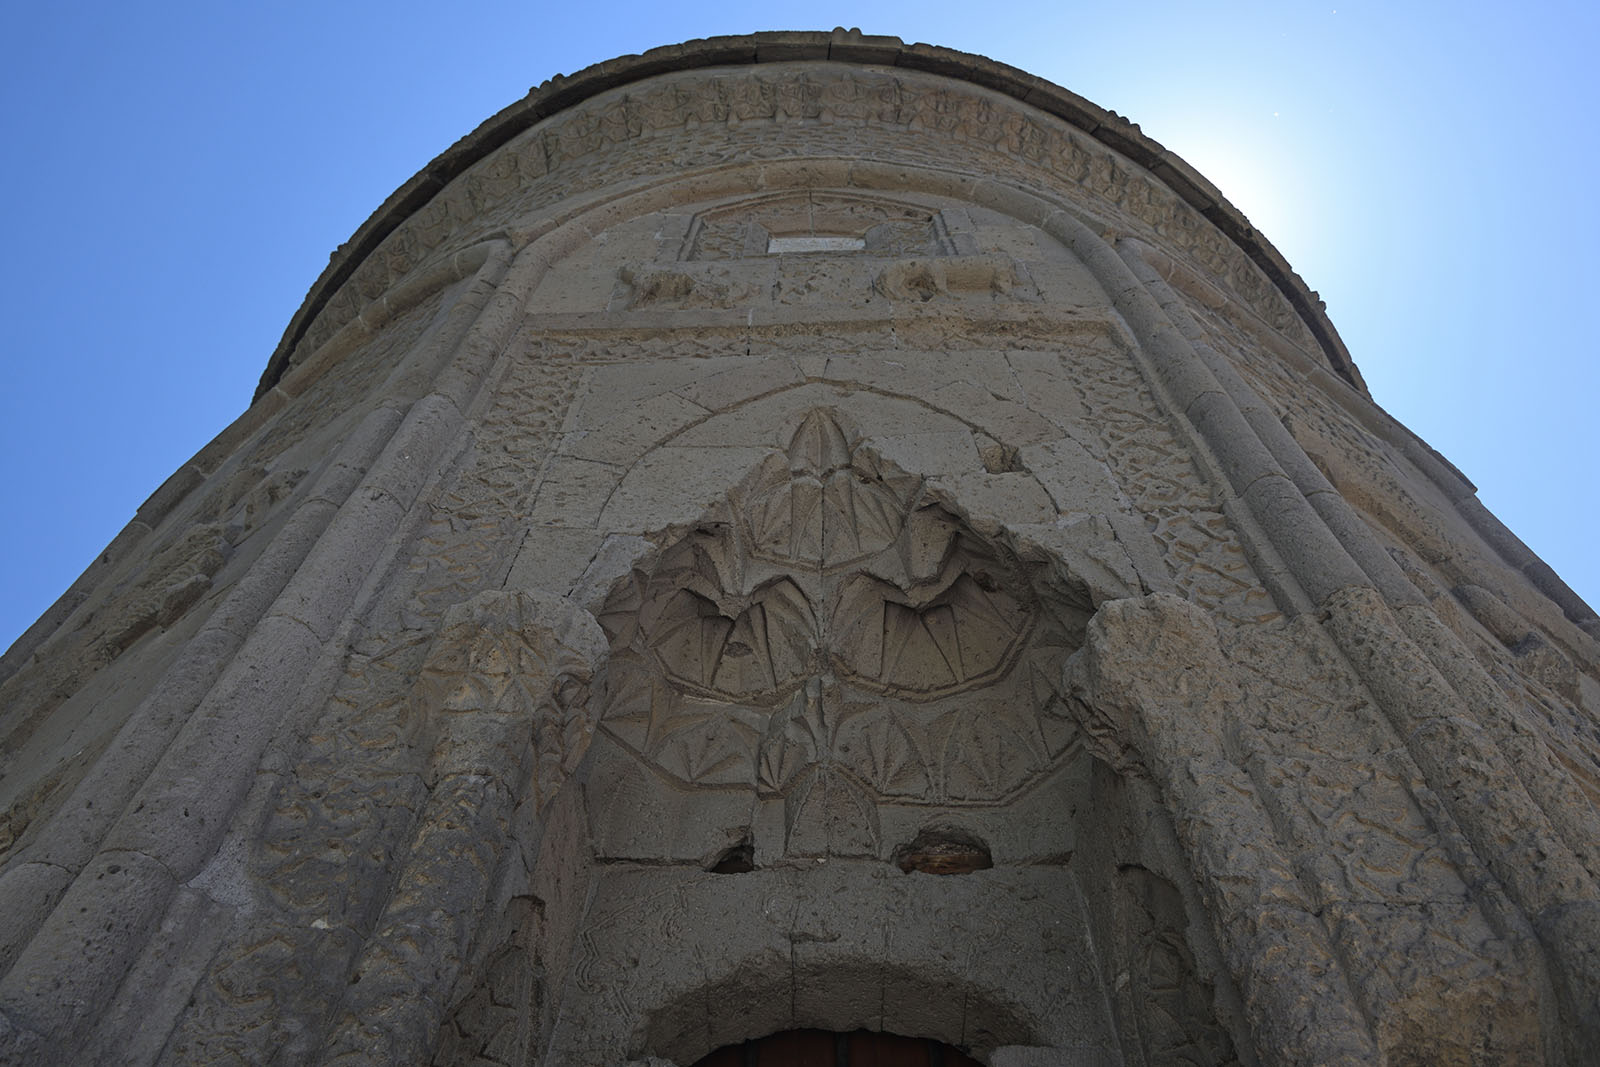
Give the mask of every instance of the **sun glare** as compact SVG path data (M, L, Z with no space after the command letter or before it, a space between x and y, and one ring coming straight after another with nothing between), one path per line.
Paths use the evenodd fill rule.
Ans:
M1266 111L1260 120L1219 121L1217 116L1189 116L1172 123L1172 131L1156 137L1211 181L1231 204L1246 216L1249 222L1293 262L1317 258L1316 248L1323 240L1323 213L1317 209L1324 197L1314 168L1286 130L1290 120Z

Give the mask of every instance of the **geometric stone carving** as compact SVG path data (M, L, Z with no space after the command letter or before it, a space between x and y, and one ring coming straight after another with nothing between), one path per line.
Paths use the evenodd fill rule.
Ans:
M429 791L382 911L352 968L350 983L326 1041L326 1062L419 1062L443 1021L441 1000L467 964L464 950L481 922L499 857L513 849L511 826L519 802L545 813L585 753L593 732L588 685L606 656L603 640L591 616L574 605L547 595L488 591L449 609L411 700L432 750L427 772Z
M770 702L791 691L815 669L815 657L825 656L843 678L908 699L929 699L985 683L1003 671L1030 628L1033 611L1021 572L959 531L959 523L937 506L912 510L920 480L856 454L836 418L816 408L805 415L786 448L786 465L777 456L763 464L739 517L750 559L743 560L738 536L726 525L701 529L668 551L652 577L639 621L667 675L680 684L725 699ZM746 594L737 585L751 573L765 573L759 562L781 565L795 575L769 578Z
M901 531L917 479L901 476L888 483L879 469L852 469L853 449L835 418L819 408L806 414L786 449L787 466L774 460L764 464L745 509L751 538L751 553L759 558L825 572L835 572L889 547Z
M1087 599L1046 611L1017 556L983 538L944 507L923 500L923 482L863 447L834 412L818 408L801 414L781 449L774 449L714 513L665 549L647 574L636 574L612 595L600 616L615 649L603 729L655 769L684 784L749 786L805 804L856 796L857 812L836 818L859 823L878 798L920 803L988 802L1012 792L1060 756L1077 735L1053 680L1088 615Z
M1587 1063L1599 1038L1600 620L1477 503L1470 485L1374 406L1310 291L1199 175L1120 118L988 60L842 31L695 42L551 83L437 160L338 252L273 359L253 408L168 484L0 668L0 901L0 1044L0 1062L577 1064L697 1058L784 1030L877 1031L934 1039L992 1063Z
M1124 959L1120 963L1127 986L1123 992L1132 1007L1147 1063L1180 1063L1208 1067L1239 1063L1227 1031L1216 1023L1212 1002L1212 988L1199 977L1184 932L1187 922L1178 892L1168 881L1138 866L1125 866L1117 872L1118 904L1125 927Z
M686 587L647 605L648 616L640 622L651 634L652 644L669 677L684 686L730 700L765 702L790 690L803 678L810 659L808 648L814 629L809 603L794 583L780 579L729 607Z
M913 699L928 699L986 683L1005 669L1027 633L1033 613L1028 602L996 583L988 570L973 571L985 561L966 552L955 553L944 568L946 580L934 583L921 595L897 589L894 585L865 575L856 575L841 588L834 614L834 662L839 671L861 685Z

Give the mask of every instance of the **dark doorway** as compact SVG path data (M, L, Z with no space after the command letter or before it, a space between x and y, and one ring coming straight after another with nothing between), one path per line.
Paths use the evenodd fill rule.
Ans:
M703 1058L693 1067L981 1067L978 1061L956 1049L933 1040L862 1030L849 1033L840 1033L818 1030L794 1030L771 1035L720 1049Z

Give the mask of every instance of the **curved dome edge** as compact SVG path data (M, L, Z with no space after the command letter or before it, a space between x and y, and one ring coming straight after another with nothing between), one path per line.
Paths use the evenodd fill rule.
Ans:
M288 325L265 368L252 402L269 392L286 371L291 354L324 305L385 238L463 172L531 126L602 92L669 72L711 67L752 65L768 62L826 61L900 67L962 80L1012 97L1067 122L1141 166L1216 226L1264 272L1311 330L1333 371L1365 396L1367 386L1318 298L1277 249L1203 175L1130 121L1036 75L978 55L927 44L907 44L897 37L836 28L832 31L772 31L697 39L606 60L571 74L551 77L459 139L390 195L333 254Z

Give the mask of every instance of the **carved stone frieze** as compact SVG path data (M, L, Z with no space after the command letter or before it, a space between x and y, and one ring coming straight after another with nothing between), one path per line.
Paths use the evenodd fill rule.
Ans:
M681 140L671 149L681 169L718 167L764 157L772 135L763 126L783 122L785 142L795 157L835 154L838 134L802 124L860 126L893 132L898 160L945 169L957 154L985 173L1003 173L1025 187L1045 188L1187 255L1203 273L1227 286L1273 328L1313 351L1317 342L1281 292L1232 240L1150 173L1065 123L1005 98L956 90L918 73L851 71L821 75L802 67L778 66L727 79L694 73L640 84L596 97L529 130L468 170L400 225L329 300L295 348L309 353L359 313L361 308L419 265L467 246L489 221L505 225L576 194L658 170L666 137ZM751 231L717 222L708 236L707 254L749 247ZM883 234L886 247L911 248L897 223ZM696 134L698 123L737 123L710 139Z

